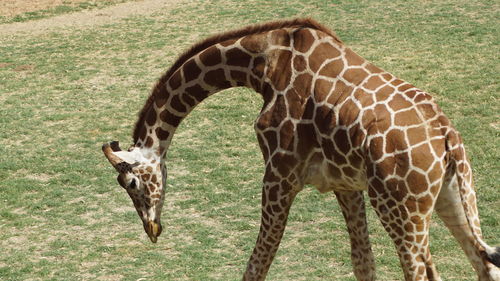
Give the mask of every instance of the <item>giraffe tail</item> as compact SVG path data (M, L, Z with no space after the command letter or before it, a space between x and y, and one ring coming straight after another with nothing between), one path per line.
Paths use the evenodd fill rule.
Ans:
M471 233L476 243L482 248L481 252L483 256L487 261L500 268L500 247L492 247L488 245L483 241L481 231L479 224L479 218L476 203L476 193L473 186L472 177L472 170L466 156L464 145L458 132L452 130L446 137L446 145L449 157L450 166L447 168L455 173L458 185L458 192L460 196L461 203L464 211L466 220Z

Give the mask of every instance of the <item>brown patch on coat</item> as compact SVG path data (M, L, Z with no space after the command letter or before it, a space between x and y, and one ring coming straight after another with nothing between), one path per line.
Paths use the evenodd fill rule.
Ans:
M300 52L304 53L308 51L312 45L315 40L313 36L309 30L305 29L299 29L293 33L294 45L293 44L294 49Z
M411 109L403 111L396 113L394 117L394 121L396 126L410 126L418 124L422 122L417 113L415 109L411 108Z
M266 39L266 35L260 34L253 34L243 37L240 43L244 49L251 53L255 54L260 53L268 47L268 44Z
M411 107L413 104L401 96L396 94L395 96L394 94L388 104L390 108L394 111L398 111L402 109Z
M314 90L314 99L318 102L325 100L330 92L333 85L333 83L329 81L320 78L315 81Z
M333 105L341 104L343 102L351 95L354 89L354 88L350 86L339 80L337 80L335 84L335 87L333 91L328 98L327 102Z
M374 91L375 90L384 84L386 83L378 76L371 76L363 85L363 87L368 90Z
M368 74L364 69L358 68L350 68L346 70L343 75L344 79L345 79L350 82L357 85L361 83L368 75Z
M341 54L340 51L329 43L325 42L326 43L322 43L317 46L309 57L309 64L310 68L313 72L317 72L322 64L324 63L324 61L328 59L339 58L339 61L343 61L340 58ZM327 73L325 76L333 77L337 76L327 75Z
M226 64L230 66L234 66L247 67L251 64L250 63L252 57L248 54L237 48L234 48L229 50L225 53L226 59Z
M283 91L290 83L292 74L291 63L292 52L287 50L276 50L271 53L270 56L273 57L276 62L273 67L269 69L267 75L272 82L274 87L277 91Z
M193 59L191 59L184 64L182 69L184 74L185 83L187 83L198 78L200 73L201 73L201 69L200 68Z
M199 56L200 61L206 66L214 66L222 62L222 59L220 50L215 46L211 46L201 53Z
M357 119L359 114L360 114L360 109L351 99L347 99L340 109L339 114L339 124L342 125L348 126L352 124Z
M336 126L336 122L335 113L332 109L328 107L323 105L324 106L317 107L316 110L315 117L314 121L315 125L321 133L327 135Z
M293 67L296 71L300 72L306 70L307 68L307 62L304 56L300 55L296 55L293 60Z
M397 129L391 129L386 135L386 143L385 152L388 153L393 153L396 151L401 151L407 149L407 145L405 139L405 135L404 131Z
M226 78L224 70L220 68L217 69L213 70L212 70L206 73L204 78L204 82L211 86L215 87L219 89L225 89L231 87L231 86L230 82Z
M290 46L291 41L290 38L290 34L284 29L277 29L279 30L272 31L270 35L270 43L273 45L283 46L286 47Z
M420 145L411 149L411 157L412 165L416 167L418 167L426 171L429 169L434 161L434 157L429 157L429 155L432 155L428 143L424 143Z
M312 77L310 74L306 73L299 75L295 78L293 86L295 86L293 88L296 94L297 94L302 98L304 99L311 95Z
M413 170L408 174L406 181L410 184L409 188L412 193L415 194L420 194L428 190L428 184L425 175L422 174Z
M344 55L347 61L349 66L359 66L363 64L366 60L354 52L349 48L348 47L345 51L345 55Z

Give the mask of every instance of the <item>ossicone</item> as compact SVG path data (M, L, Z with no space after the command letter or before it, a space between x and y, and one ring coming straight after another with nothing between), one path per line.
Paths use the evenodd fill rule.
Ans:
M119 142L117 141L111 141L113 142L103 144L102 146L102 150L104 154L110 163L115 167L120 163L124 161L118 157L114 152L117 152L122 150L119 146Z

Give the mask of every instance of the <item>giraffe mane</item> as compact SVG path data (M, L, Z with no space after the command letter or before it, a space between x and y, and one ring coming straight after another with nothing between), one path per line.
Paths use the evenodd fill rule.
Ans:
M141 126L144 123L147 113L158 95L162 95L166 93L166 88L164 85L177 69L193 56L207 48L215 44L253 34L261 33L277 29L293 27L297 27L310 28L322 31L332 37L341 44L342 42L333 31L311 18L295 18L295 19L276 21L261 24L257 24L244 27L243 28L222 33L211 36L195 44L181 55L178 58L165 74L161 76L153 88L152 92L148 98L141 111L139 112L137 121L134 128L133 137L134 144L137 143L140 134Z

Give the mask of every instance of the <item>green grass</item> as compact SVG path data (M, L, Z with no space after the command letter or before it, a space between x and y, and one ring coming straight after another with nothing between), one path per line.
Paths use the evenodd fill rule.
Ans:
M462 134L473 164L484 236L491 245L500 245L500 229L498 181L500 177L498 55L498 3L490 1L198 1L182 3L147 17L136 17L90 29L0 38L0 210L0 280L222 280L236 280L240 278L255 241L258 229L261 182L263 166L252 124L263 102L257 94L245 89L231 89L215 95L202 104L181 124L168 155L169 179L163 215L164 232L155 246L149 242L128 197L115 181L115 172L100 151L101 143L117 139L127 146L136 116L155 81L172 63L180 52L207 35L252 23L298 16L311 16L330 27L353 49L379 66L431 93ZM269 273L269 280L354 280L350 264L348 238L339 208L332 194L321 194L308 187L298 197L292 209L289 225L276 259ZM472 280L476 278L464 255L441 222L436 217L431 230L431 251L444 280ZM402 275L393 245L368 206L371 237L375 253L379 280L402 280Z

